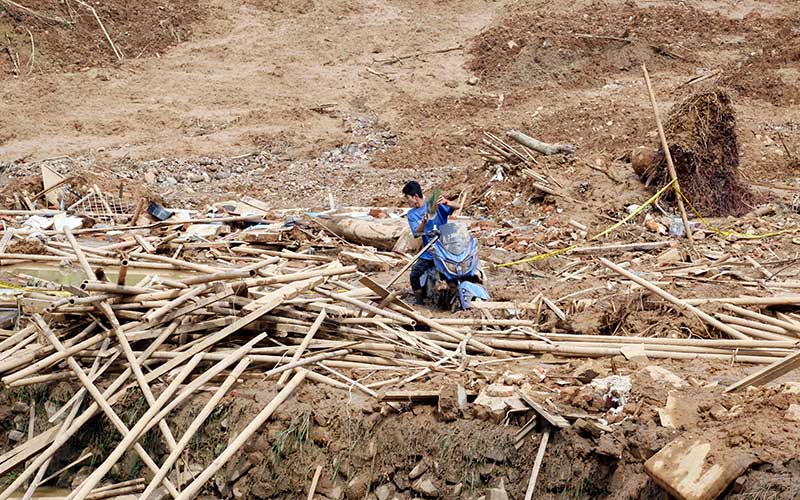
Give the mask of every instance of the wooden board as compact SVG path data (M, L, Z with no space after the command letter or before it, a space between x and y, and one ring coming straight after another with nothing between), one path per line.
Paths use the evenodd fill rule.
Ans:
M570 427L569 422L560 415L553 414L546 410L542 405L537 402L528 394L523 390L520 389L518 392L520 396L528 405L548 422L555 427L562 428Z
M668 444L645 463L645 471L655 482L679 500L714 500L738 477L754 462L752 457L737 450L727 447L724 439L697 437L691 437L684 434Z
M370 278L365 276L360 279L360 283L378 295L382 300L389 296L392 293L386 289L381 285ZM413 307L408 304L401 299L394 297L392 303L396 304L401 307L409 311L414 311Z
M54 170L42 164L41 169L41 173L44 191L46 191L56 186L64 181L64 177ZM59 190L54 190L49 192L45 196L45 198L50 205L59 206L60 196Z

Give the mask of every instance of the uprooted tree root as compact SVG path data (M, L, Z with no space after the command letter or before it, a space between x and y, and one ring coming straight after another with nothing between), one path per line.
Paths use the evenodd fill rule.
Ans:
M665 131L681 189L693 206L704 216L739 215L747 211L752 194L739 176L739 147L736 132L736 120L730 94L720 88L701 92L690 96L672 110L665 124ZM664 187L670 180L663 151L660 147L653 157L652 164L641 174L647 183ZM674 198L674 192L668 195Z

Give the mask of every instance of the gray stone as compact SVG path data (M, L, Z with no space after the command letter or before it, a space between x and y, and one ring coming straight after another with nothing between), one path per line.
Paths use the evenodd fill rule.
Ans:
M500 484L495 488L491 488L487 490L486 500L510 500L504 486L504 482L501 478Z
M29 405L21 401L16 401L11 407L11 411L14 413L26 413L26 415L29 411Z
M386 483L379 486L374 490L375 494L378 500L387 500L391 497L395 490L394 486L390 483Z
M14 442L19 442L25 438L25 433L22 432L17 430L13 430L8 433L8 439Z
M409 479L414 480L418 478L428 470L428 466L423 459L410 471L409 475Z
M412 484L412 489L416 492L427 496L434 497L439 496L439 490L430 478L426 476L419 479Z

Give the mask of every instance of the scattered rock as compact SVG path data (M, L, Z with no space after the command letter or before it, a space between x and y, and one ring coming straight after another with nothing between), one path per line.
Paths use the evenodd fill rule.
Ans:
M782 392L789 394L800 394L800 382L785 382L783 385Z
M467 81L468 84L473 86L478 84L480 80L478 77L474 76L471 76Z
M488 489L485 496L486 500L510 500L504 486L504 482L501 478L501 481L498 487Z
M656 257L657 264L677 263L682 261L683 257L679 249L675 248L671 248Z
M421 476L427 471L429 467L427 463L422 459L411 471L408 476L410 480L415 480Z
M660 366L651 365L644 368L644 369L654 381L658 381L668 383L672 385L676 388L680 388L686 385L685 381L670 371Z
M665 427L683 430L693 428L699 422L698 407L698 402L694 399L684 394L672 391L668 394L666 406L658 409L661 425Z
M447 384L440 389L437 407L437 413L440 419L446 422L453 421L460 417L462 413L467 407L467 398L466 391L462 385L458 384Z
M388 500L393 494L396 491L394 487L391 483L386 483L377 487L374 492L378 500Z
M584 384L588 384L589 383L600 375L598 372L591 368L586 368L576 373L576 377L578 381Z
M426 476L419 479L412 484L412 489L416 492L426 496L435 497L439 495L439 491L435 484L430 478Z
M753 457L727 445L725 439L720 439L715 436L693 437L686 433L672 441L649 459L645 464L645 471L655 482L680 500L711 500L718 497L728 486L748 468L753 461Z
M29 405L21 401L16 401L11 407L11 411L18 414L22 413L26 414L28 413L30 408Z
M365 497L368 491L370 483L368 476L365 474L360 474L353 478L348 484L345 492L347 497L345 498L354 500L356 499L361 500Z
M9 440L13 442L18 442L24 439L26 435L22 432L17 430L11 430L8 435Z
M800 422L800 404L791 404L788 409L784 417L785 419L796 422Z

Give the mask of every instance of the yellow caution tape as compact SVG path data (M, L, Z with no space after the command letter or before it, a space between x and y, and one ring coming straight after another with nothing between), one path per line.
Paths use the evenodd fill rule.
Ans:
M800 232L800 228L787 229L783 230L763 233L759 234L745 233L741 233L737 231L729 231L720 229L714 226L706 220L692 204L682 191L679 186L676 186L676 191L683 199L695 215L709 230L726 238L732 235L742 239L749 239L753 240L757 239L761 239L787 234Z
M735 231L728 231L717 228L707 221L692 204L680 188L676 178L664 186L650 198L629 215L622 220L590 238L589 241L595 240L612 232L638 215L647 207L654 203L665 191L674 186L675 191L680 195L690 208L695 215L709 230L726 238L732 235L742 239L759 239L800 232L800 228L788 229L758 234L746 233L742 233ZM531 256L515 261L494 265L493 268L509 267L521 264L533 262L565 253L577 248L577 244L568 247L547 252Z
M652 204L668 189L674 185L678 186L675 179L663 187L644 203L628 216L600 233L597 234L588 240L591 241L606 235L615 230L638 215L647 207Z
M614 224L600 233L588 239L591 241L610 233L637 216L646 208L655 202L663 193L674 185L676 181L672 181L663 187L634 211L622 220ZM515 261L494 265L493 268L509 267L525 263L529 263L533 262L568 252L578 247L577 245L572 245L567 247L540 254L531 256Z
M69 292L60 290L54 290L45 288L27 287L16 285L15 284L3 281L0 281L0 288L17 290L24 291L31 291L46 294L60 296L69 296L73 295Z
M550 252L539 254L524 258L520 260L499 264L494 265L493 268L511 267L520 264L533 262L550 257L573 250L573 249L577 248L576 244L568 247L560 249L555 250Z

